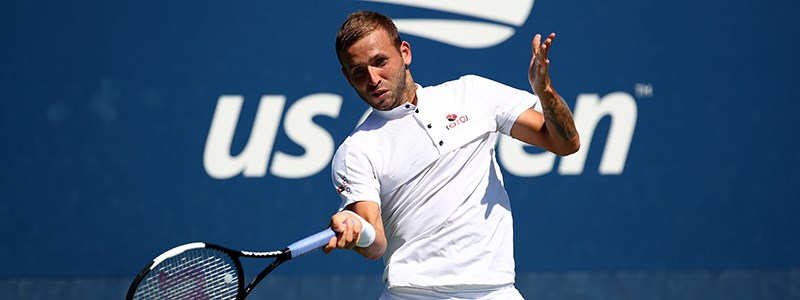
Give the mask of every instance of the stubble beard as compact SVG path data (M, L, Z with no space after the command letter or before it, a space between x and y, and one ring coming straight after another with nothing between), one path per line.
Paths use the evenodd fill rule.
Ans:
M391 94L390 105L389 107L381 109L382 108L372 107L378 110L385 111L391 110L401 105L406 102L407 90L406 92L408 74L407 73L407 67L404 63L400 69L396 76L393 77L391 81L397 85L394 88L390 90ZM370 94L365 92L365 95L361 95L362 99L366 100L366 97L372 97Z
M398 83L397 86L393 92L394 101L393 102L392 108L394 108L401 105L407 101L405 96L406 96L407 66L403 65L400 70L400 75L396 78Z

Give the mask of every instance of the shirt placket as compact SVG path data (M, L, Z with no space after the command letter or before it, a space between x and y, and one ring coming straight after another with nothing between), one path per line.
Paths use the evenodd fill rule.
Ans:
M421 109L416 107L413 114L416 121L425 131L427 133L430 140L437 150L439 155L443 154L449 146L447 139L447 135L444 128L445 124L441 122L436 122L431 109Z

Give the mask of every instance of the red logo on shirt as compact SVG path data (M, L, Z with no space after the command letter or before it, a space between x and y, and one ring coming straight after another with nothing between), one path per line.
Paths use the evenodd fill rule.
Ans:
M448 130L453 129L456 127L469 121L469 117L467 115L459 116L455 114L448 114L446 117L449 122L450 120L450 123L444 127Z

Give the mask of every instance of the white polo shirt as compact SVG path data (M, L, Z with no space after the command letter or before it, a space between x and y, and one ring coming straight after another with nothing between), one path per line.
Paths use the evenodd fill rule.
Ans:
M341 207L359 201L373 201L380 205L388 246L383 256L385 265L384 278L388 288L399 287L471 286L504 285L514 282L513 233L510 205L495 156L497 132L508 134L517 117L524 111L538 104L538 99L533 95L478 76L470 75L439 85L417 89L417 106L408 103L389 111L373 111L339 147L332 162L332 179L343 200Z

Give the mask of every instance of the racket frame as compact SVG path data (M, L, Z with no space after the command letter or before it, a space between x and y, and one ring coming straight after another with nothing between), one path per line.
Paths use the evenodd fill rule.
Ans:
M126 296L126 300L132 300L142 280L163 261L181 254L189 250L205 248L220 251L228 255L233 263L237 273L237 292L236 299L241 300L246 298L257 284L261 282L267 275L284 262L304 255L310 253L326 244L329 239L336 235L331 229L326 229L318 233L296 242L281 250L264 252L244 251L238 251L213 244L201 242L195 242L182 245L173 248L159 255L144 268L139 273L134 280L131 285ZM244 271L240 259L241 257L256 258L276 258L269 265L256 275L256 277L245 287Z

